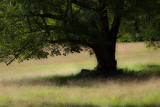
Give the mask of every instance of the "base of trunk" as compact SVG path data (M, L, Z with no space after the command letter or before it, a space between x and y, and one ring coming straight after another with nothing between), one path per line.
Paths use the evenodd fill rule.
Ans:
M116 68L117 64L117 61L115 60L112 62L113 63L108 65L108 63L101 63L100 65L100 62L97 66L97 70L103 72L116 72L117 70L117 66Z
M124 75L123 70L119 70L109 71L106 72L106 69L105 71L93 70L82 69L80 73L79 72L79 76L85 77L86 76L88 77L86 78L91 77L97 78L100 77L119 77L123 75Z
M108 47L103 46L102 47L98 47L94 48L94 50L97 60L98 65L97 66L97 71L108 74L113 73L117 73L117 61L115 59L115 50L114 46L106 46Z

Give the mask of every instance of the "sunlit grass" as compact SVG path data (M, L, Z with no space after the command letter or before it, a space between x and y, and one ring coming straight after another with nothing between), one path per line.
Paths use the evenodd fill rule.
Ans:
M0 105L3 106L16 106L14 107L21 106L39 106L43 107L46 103L46 105L51 107L57 105L55 106L62 105L69 104L72 106L90 105L95 106L108 106L106 105L115 106L137 106L145 106L143 105L149 106L153 106L153 104L158 106L160 103L160 90L159 92L160 87L157 83L153 84L151 83L153 82L158 80L151 80L147 82L148 84L141 82L142 83L130 82L126 83L122 82L121 84L114 81L110 81L110 83L105 82L105 83L98 86L97 85L92 87L79 87L71 86L73 87L63 86L60 87L56 86L30 86L24 87L26 86L17 87L11 86L13 87L5 87L1 89L0 88L1 93L3 92L3 94L1 94L0 100L1 101Z
M16 62L11 65L7 67L6 65L0 63L0 107L50 107L81 107L114 106L127 106L138 107L136 106L159 107L160 105L160 80L159 76L160 72L160 50L155 51L151 49L146 49L144 43L136 43L132 44L119 44L117 48L117 52L118 66L120 68L126 69L125 72L130 72L130 71L146 73L151 74L159 74L155 75L145 78L141 78L142 76L131 79L130 77L122 78L110 78L98 77L95 79L87 76L83 78L77 76L76 74L80 72L81 69L93 69L96 65L96 61L94 56L90 57L88 53L76 54L72 54L66 57L63 56L59 57L51 58L44 60L33 60L24 62L20 64L16 63Z

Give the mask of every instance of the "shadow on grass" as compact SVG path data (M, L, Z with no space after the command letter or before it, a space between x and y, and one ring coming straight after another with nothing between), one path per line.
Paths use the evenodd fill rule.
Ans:
M147 104L139 106L135 105L130 105L118 106L113 106L115 105L108 106L111 107L160 107L160 105L158 104Z
M69 75L65 76L61 75L53 75L43 77L31 78L25 78L12 81L2 81L2 84L5 85L40 85L49 86L47 85L60 86L74 86L85 87L89 87L94 86L94 84L98 81L103 83L104 81L111 80L124 82L127 81L133 81L137 80L138 81L143 81L151 79L149 78L158 77L159 79L160 75L160 65L146 65L141 71L137 71L125 69L120 69L115 73L105 75L102 73L95 71L84 73L80 73L73 75Z
M59 104L61 103L57 104L51 104L47 103L43 103L39 106L42 107L102 107L99 105L85 104L80 104L82 105L76 104ZM146 104L144 105L139 106L135 105L131 105L117 106L113 105L107 106L105 107L160 107L160 105L156 104ZM33 107L35 106L33 105L32 105Z
M73 104L75 103L71 104L73 103L70 104L66 103L68 104L63 104L59 103L55 104L49 103L43 103L39 105L37 106L41 107L100 107L98 105L86 104ZM33 104L29 105L32 107L36 107L37 105L33 105L35 104L31 105Z
M160 107L160 105L158 104L144 104L143 106L143 104L139 106L135 105L125 105L121 106L115 105L101 105L87 104L83 104L69 103L64 104L66 103L62 104L63 103L50 103L46 102L48 103L44 102L43 103L35 104L37 103L33 104L35 103L31 104L27 104L27 107Z

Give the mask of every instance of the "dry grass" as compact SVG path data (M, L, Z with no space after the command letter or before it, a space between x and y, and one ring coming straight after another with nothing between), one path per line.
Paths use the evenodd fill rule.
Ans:
M85 107L108 106L148 106L148 107L152 106L159 107L160 105L160 80L159 76L160 66L160 53L159 55L160 50L155 51L151 49L146 49L144 43L131 43L127 44L117 44L117 52L118 66L121 68L127 68L126 72L132 70L143 73L154 74L154 76L145 77L141 76L133 77L128 76L124 77L110 77L106 78L101 76L96 78L86 76L82 78L75 75L83 68L92 69L96 66L96 61L94 56L90 57L88 53L85 52L81 54L73 54L66 57L62 56L41 60L34 60L26 61L20 64L14 62L11 66L7 67L3 64L0 64L0 107L28 107L32 106L41 107L80 107L87 106Z

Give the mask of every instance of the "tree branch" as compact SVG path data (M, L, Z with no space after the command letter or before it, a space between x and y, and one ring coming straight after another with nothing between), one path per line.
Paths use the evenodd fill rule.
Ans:
M62 20L64 20L63 17L57 15L49 14L31 14L31 16L44 17L53 19L58 20L64 21Z
M114 17L114 22L113 20L112 26L110 30L110 34L112 34L112 39L115 43L117 39L117 33L119 32L119 28L121 23L121 18L119 17Z
M97 9L99 8L95 8L91 7L89 3L84 1L85 0L72 0L72 3L83 8L95 11L99 10Z
M66 39L52 40L48 42L52 44L61 43L71 43L79 45L84 45L90 47L92 47L92 44L85 41L83 41L72 39L69 38L68 40L68 38Z
M14 60L15 62L15 58L16 60L19 56L20 55L29 48L29 46L27 47L28 44L27 44L22 48L20 49L18 54L14 54L13 53L14 57L10 62L6 63L8 67L8 65L10 65ZM16 52L15 51L15 53L16 53Z
M45 24L46 31L49 37L50 35L50 31L46 21L44 17L42 18Z
M119 17L114 17L114 18L111 29L110 28L110 32L113 32L115 29L118 30L121 23L121 18Z

